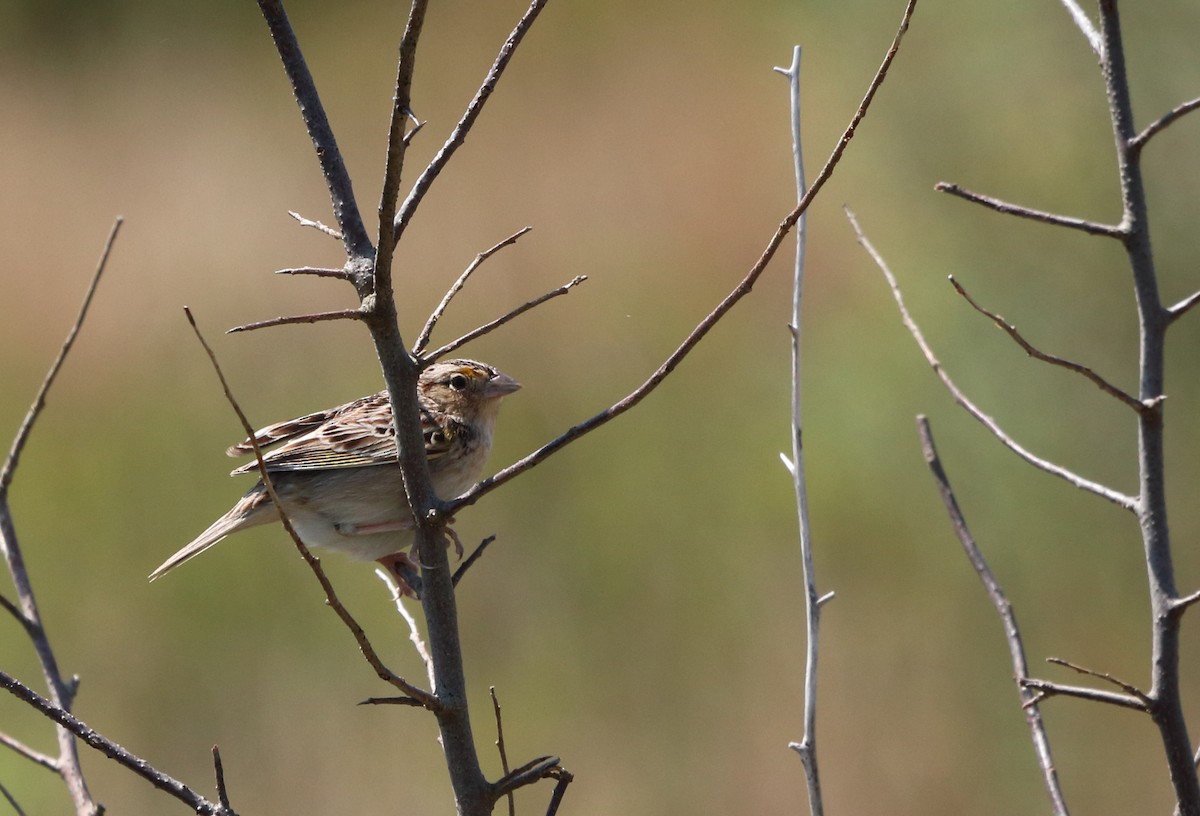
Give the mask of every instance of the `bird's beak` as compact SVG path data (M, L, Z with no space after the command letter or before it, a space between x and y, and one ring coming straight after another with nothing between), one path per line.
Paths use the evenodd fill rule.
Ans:
M489 380L485 387L484 392L485 398L498 398L514 392L521 388L521 384L509 376L498 371L497 374Z

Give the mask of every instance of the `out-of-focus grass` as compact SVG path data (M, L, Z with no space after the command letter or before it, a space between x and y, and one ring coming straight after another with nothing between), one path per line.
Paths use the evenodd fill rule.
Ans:
M358 326L322 325L222 338L222 328L266 316L352 304L349 290L330 281L272 279L276 267L339 262L336 243L290 222L287 209L331 221L318 170L261 23L247 4L0 5L2 294L0 428L14 430L69 322L114 213L128 219L93 314L27 451L12 497L26 554L62 665L83 677L78 714L121 743L202 790L210 784L209 745L219 743L240 812L448 812L448 793L430 718L408 710L355 708L355 701L382 692L278 530L245 533L152 587L143 576L223 510L247 484L226 480L222 449L240 433L179 310L194 308L253 421L263 423L336 403L379 387L368 339ZM1035 364L953 295L947 273L1041 344L1134 388L1136 332L1128 278L1115 245L997 216L931 192L942 178L1047 209L1113 220L1118 212L1109 134L1095 61L1058 6L1030 2L967 6L923 3L887 86L812 217L805 337L806 442L819 579L839 594L825 616L819 733L828 800L840 812L1000 814L1044 806L997 622L952 539L920 460L911 417L928 412L969 520L1021 615L1032 660L1057 654L1140 683L1147 673L1145 602L1136 527L1117 511L1022 466L951 406L902 330L880 277L855 245L838 207L849 201L901 279L915 314L958 381L1029 446L1125 491L1134 488L1132 419L1088 384ZM791 492L776 453L787 445L787 265L785 258L646 404L460 515L463 540L500 535L459 593L478 738L494 774L487 685L499 687L511 757L557 753L577 775L567 803L572 813L776 813L802 807L802 772L785 743L798 737L803 627ZM550 5L470 139L424 205L398 256L401 309L408 336L473 254L528 223L536 230L487 264L442 324L445 339L579 273L588 284L465 350L509 370L527 386L506 405L492 465L499 468L629 391L745 272L790 204L785 86L770 70L803 43L806 151L815 167L849 118L899 19L899 3ZM290 8L370 219L376 199L400 10L375 4L300 3ZM1153 731L1131 715L1058 700L1045 708L1067 793L1082 812L1166 809L1170 795ZM433 155L522 6L458 2L431 12L417 75L417 114L430 122L410 153L408 179ZM1183 120L1146 153L1158 263L1170 300L1193 290L1197 122ZM1175 3L1144 19L1126 9L1136 109L1144 122L1200 89L1189 33L1200 29L1195 8ZM1171 480L1181 586L1195 578L1196 322L1175 329L1170 376ZM331 558L325 562L384 653L411 676L422 676L383 591L367 569ZM112 812L165 813L173 806L123 771L88 754L91 785ZM63 813L67 801L53 778L2 752L0 778L31 813ZM0 728L48 749L50 731L13 701L0 701ZM37 683L31 652L10 621L3 639L3 667ZM1197 642L1187 629L1184 665L1194 669ZM542 789L522 794L523 810L539 810Z

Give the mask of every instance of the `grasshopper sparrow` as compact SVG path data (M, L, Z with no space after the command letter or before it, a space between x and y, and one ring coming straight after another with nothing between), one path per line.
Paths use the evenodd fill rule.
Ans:
M341 406L271 425L256 432L258 446L279 445L262 456L272 483L298 536L309 546L329 548L363 560L379 560L403 581L413 565L404 552L415 540L413 520L405 498L388 394L385 390ZM439 497L454 498L478 481L489 453L501 398L521 388L518 382L484 363L459 359L435 363L422 372L418 385L424 439L433 488ZM149 576L153 581L235 532L279 520L279 514L261 481L198 537L169 558ZM228 449L230 457L254 452L248 439ZM233 470L231 475L259 472L255 461Z

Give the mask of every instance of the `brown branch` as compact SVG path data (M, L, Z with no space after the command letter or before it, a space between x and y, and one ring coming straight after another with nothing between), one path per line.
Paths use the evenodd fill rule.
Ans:
M1096 482L1086 479L1063 467L1034 455L1002 430L993 418L985 413L961 391L945 371L905 306L897 281L882 257L866 237L852 212L847 209L846 214L856 234L858 242L863 247L886 278L904 324L917 343L927 362L958 404L985 427L1005 446L1026 462L1041 470L1061 478L1076 487L1104 498L1116 505L1132 512L1138 512L1138 500Z
M936 483L954 531L968 559L978 575L1002 622L1019 697L1042 772L1044 782L1056 814L1066 816L1068 810L1057 775L1048 737L1040 712L1036 707L1037 697L1023 684L1028 676L1028 667L1023 644L1013 608L970 531L937 452L928 420L925 416L917 416L917 426L923 455Z
M424 361L431 361L436 360L479 337L485 335L509 322L527 311L547 301L566 294L574 287L587 280L586 276L580 275L562 286L529 301L504 315L477 328L442 346L430 354L422 356Z
M374 697L368 698L360 702L359 705L394 705L414 707L427 707L424 702L412 697L401 696L397 697Z
M17 816L26 816L26 812L21 807L18 802L3 784L0 784L0 793L13 809L16 815Z
M488 493L536 465L582 436L598 428L634 407L656 389L720 320L744 297L750 292L785 238L831 176L857 130L897 54L902 37L907 30L917 1L909 0L894 38L854 115L824 165L803 197L778 226L757 260L739 283L711 312L704 317L682 342L645 381L626 396L592 417L571 427L558 437L476 485L456 499L444 503L444 512L450 513L474 503Z
M248 420L231 390L215 354L201 333L190 310L185 307L187 319L208 357L219 380L227 400L236 414L252 446L262 481L279 513L281 522L303 558L313 572L325 593L327 602L351 633L368 663L380 678L408 695L420 700L426 708L436 711L439 707L438 698L407 681L384 665L362 628L341 602L318 559L314 556L295 531L274 488L252 425Z
M514 53L546 4L549 0L533 0L506 40L480 86L460 119L443 145L417 180L392 221L394 241L398 241L430 187L452 156L463 143L508 65Z
M1027 341L1020 333L1013 324L1009 323L1001 316L984 308L973 299L953 276L948 276L949 281L955 289L974 309L990 319L997 326L1006 332L1028 355L1038 360L1076 372L1088 379L1102 390L1140 413L1153 410L1158 401L1150 405L1145 404L1121 389L1113 385L1090 368L1081 364L1042 352Z
M1100 235L1120 239L1125 236L1125 228L1119 225L1110 225L1067 216L1058 215L1017 205L992 197L972 192L952 183L940 182L935 185L935 190L951 194L971 202L979 204L998 212L1053 225L1079 230L1092 235Z
M1199 97L1180 104L1153 122L1129 141L1128 148L1132 154L1138 154L1148 141L1155 135L1170 125L1179 118L1190 112L1200 109L1200 97Z
M420 355L427 346L433 330L452 300L463 287L469 278L482 263L500 250L515 243L519 238L531 230L532 226L526 226L495 245L479 253L449 289L437 307L433 310L418 337L413 349L415 354Z
M362 310L357 308L291 316L279 317L251 323L234 327L227 330L225 334L231 334L257 330L271 327L296 324L308 324L346 319L365 321L366 317Z

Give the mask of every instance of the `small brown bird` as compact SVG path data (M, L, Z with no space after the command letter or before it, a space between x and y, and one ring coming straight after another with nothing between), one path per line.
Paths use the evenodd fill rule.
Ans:
M281 443L262 456L272 483L296 532L307 546L329 548L363 560L377 560L403 581L411 562L405 552L415 540L413 519L406 503L388 393L383 391L337 407L268 426L254 433L260 448ZM440 498L455 498L478 481L491 448L493 432L501 398L521 388L519 382L489 366L473 360L459 359L435 363L421 373L418 384L424 438L433 488ZM279 514L261 480L253 488L197 538L170 557L149 576L152 581L199 554L234 532L279 520ZM226 450L231 457L254 452L248 439ZM234 470L231 475L258 472L257 460Z

